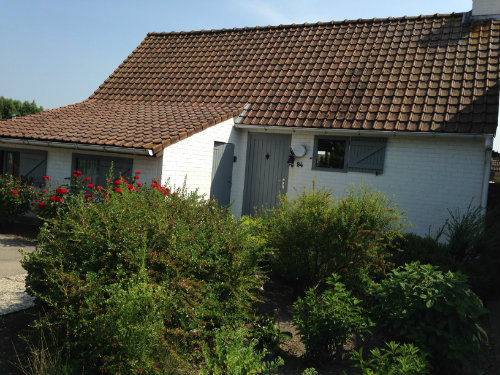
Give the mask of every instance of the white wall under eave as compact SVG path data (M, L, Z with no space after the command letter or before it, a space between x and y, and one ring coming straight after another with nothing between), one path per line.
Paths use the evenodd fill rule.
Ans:
M409 221L416 226L408 230L421 235L435 232L449 216L448 210L456 210L465 211L469 205L481 205L484 176L485 146L484 139L465 135L461 137L440 137L416 136L410 137L402 135L390 136L387 142L384 170L382 174L378 175L367 173L351 172L345 173L339 172L312 170L312 157L314 141L314 133L297 132L292 135L292 144L302 144L307 146L308 152L306 156L296 160L304 162L302 168L290 168L288 192L292 197L316 180L316 186L326 186L334 191L334 196L342 196L352 185L367 184L372 185L374 189L382 191L404 210Z
M231 198L239 193L235 189L234 182L239 180L240 168L244 169L244 163L240 159L240 148L241 142L238 130L234 128L234 121L232 118L227 120L206 129L165 148L163 152L163 162L161 178L162 186L166 183L175 188L183 187L184 181L188 191L192 191L196 190L207 198L209 197L212 179L212 167L214 147L214 142L233 143L235 146L235 155L238 159L233 165L233 181Z
M47 163L46 174L51 178L50 183L53 187L63 184L67 184L72 174L72 158L74 153L90 155L96 155L104 157L112 157L129 159L133 159L133 172L141 170L140 181L150 183L153 178L159 178L161 171L161 157L156 157L133 155L120 153L100 152L88 151L62 148L12 144L10 143L4 147L17 150L41 150L47 152Z

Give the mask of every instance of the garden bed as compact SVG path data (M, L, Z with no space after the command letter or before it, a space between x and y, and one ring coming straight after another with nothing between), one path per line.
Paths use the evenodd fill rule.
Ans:
M320 374L330 375L341 374L345 371L349 374L355 373L355 369L349 360L342 363L328 362L314 364L304 360L305 349L291 320L291 309L294 293L292 288L279 280L270 280L265 286L261 296L263 301L257 310L262 314L276 316L276 322L281 332L292 334L292 338L285 340L281 346L283 351L282 356L286 363L281 369L280 374L294 375L299 374L308 367L316 367ZM21 358L26 354L26 346L18 335L27 330L30 324L39 314L35 307L27 310L0 316L0 374L7 375L22 375L23 373L18 365L17 355ZM461 372L462 375L482 374L487 375L499 375L500 368L500 295L487 301L486 305L489 310L488 317L483 320L483 324L489 336L489 344L484 347L485 360L476 363Z

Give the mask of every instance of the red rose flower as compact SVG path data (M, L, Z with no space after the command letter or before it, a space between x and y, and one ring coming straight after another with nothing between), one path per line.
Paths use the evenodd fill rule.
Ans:
M41 192L43 195L46 194L47 191L46 190L42 190Z
M88 177L82 179L82 183L85 182L89 182L92 180Z
M18 190L12 190L12 194L14 195L18 195Z
M116 188L115 191L117 193L122 193L121 189L120 188Z
M136 175L140 175L141 173L141 171L136 171Z
M41 210L44 210L45 208L45 202L39 202L38 205Z
M94 184L88 184L88 188L92 189L93 187L94 189Z
M140 188L142 185L142 183L138 182L137 184Z
M54 202L56 201L56 196L51 196L49 199L49 201Z
M48 176L42 176L42 179L45 180L50 180L50 177Z
M78 174L74 173L73 176L75 178L79 177L78 176Z
M96 190L100 191L104 188L100 185L98 185L96 188Z
M116 180L115 182L114 180L114 185L117 186L121 184L121 181L120 180Z
M140 177L136 175L137 176L132 177L136 180L138 180Z

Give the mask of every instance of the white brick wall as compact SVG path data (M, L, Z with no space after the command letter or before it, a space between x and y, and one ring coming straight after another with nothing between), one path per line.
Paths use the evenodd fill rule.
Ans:
M314 133L296 131L292 136L292 144L304 144L308 150L307 156L296 160L304 162L302 168L295 167L289 169L288 194L292 196L301 191L315 180L318 187L327 186L333 190L336 196L342 196L351 185L370 184L377 190L383 191L397 203L415 227L408 229L422 235L438 230L448 216L448 210L465 210L469 204L480 205L483 185L485 148L483 139L448 137L409 137L404 135L390 136L387 142L384 171L381 175L353 172L344 173L312 170L312 157L314 142ZM147 182L158 177L164 185L168 179L171 186L182 186L185 180L187 190L196 190L208 197L210 190L214 141L234 143L237 160L233 165L233 174L231 196L233 214L239 216L241 212L244 186L247 139L248 130L234 128L233 118L191 136L166 148L158 158L120 154L89 152L55 148L25 146L20 148L40 149L48 151L47 175L52 177L51 183L64 182L71 173L72 152L97 155L133 158L134 171L141 170L141 180Z
M168 182L173 187L182 187L185 180L187 190L192 191L198 189L199 193L208 197L210 193L214 144L215 141L235 144L235 154L238 158L237 162L233 164L233 182L238 175L238 167L242 165L239 158L239 146L241 145L240 136L234 128L234 119L229 119L195 134L172 145L164 149L161 181L162 185Z
M408 229L424 236L430 229L433 233L443 224L448 215L448 210L465 210L471 202L475 205L480 205L483 182L483 172L485 149L483 139L460 139L449 137L407 137L403 135L391 136L387 142L384 171L382 175L352 172L347 173L312 170L312 157L314 142L314 134L297 132L292 136L292 144L302 144L307 146L308 154L299 160L304 162L304 168L290 168L288 192L292 196L315 180L317 186L327 186L333 189L336 196L342 196L351 185L370 184L377 190L383 191L397 203L415 227Z
M100 155L104 157L112 157L133 159L133 172L139 170L141 171L140 180L138 181L150 183L153 178L157 178L160 176L161 168L161 158L154 157L105 152L105 153L82 151L84 150L71 150L60 148L47 148L48 152L47 175L51 177L51 182L54 184L69 182L66 178L71 176L72 168L72 154L74 153L92 155Z
M106 153L92 152L52 147L42 147L23 145L18 145L9 144L8 147L14 149L34 149L47 151L47 168L46 173L51 179L50 181L53 186L69 182L67 178L71 176L72 170L72 153L95 155L100 155L106 157L128 158L133 160L133 171L141 170L141 181L149 182L154 178L160 178L162 157L155 157L131 155L125 154L104 152Z

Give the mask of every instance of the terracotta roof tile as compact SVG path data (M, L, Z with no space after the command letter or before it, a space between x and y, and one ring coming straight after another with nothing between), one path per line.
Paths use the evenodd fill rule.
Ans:
M89 99L83 102L43 112L33 115L0 122L0 136L5 137L31 139L40 139L51 141L72 142L125 147L154 149L156 153L167 145L196 132L201 130L203 126L207 127L237 115L243 111L242 107L221 104L157 103L135 103ZM158 149L158 145L163 146Z
M250 106L241 123L259 126L315 127L329 128L434 132L494 133L497 126L500 71L500 20L490 20L471 23L462 21L463 14L442 15L363 20L296 25L172 33L151 33L105 81L87 101L23 118L0 122L0 136L80 142L153 148L157 152L167 145L236 114L249 102Z

